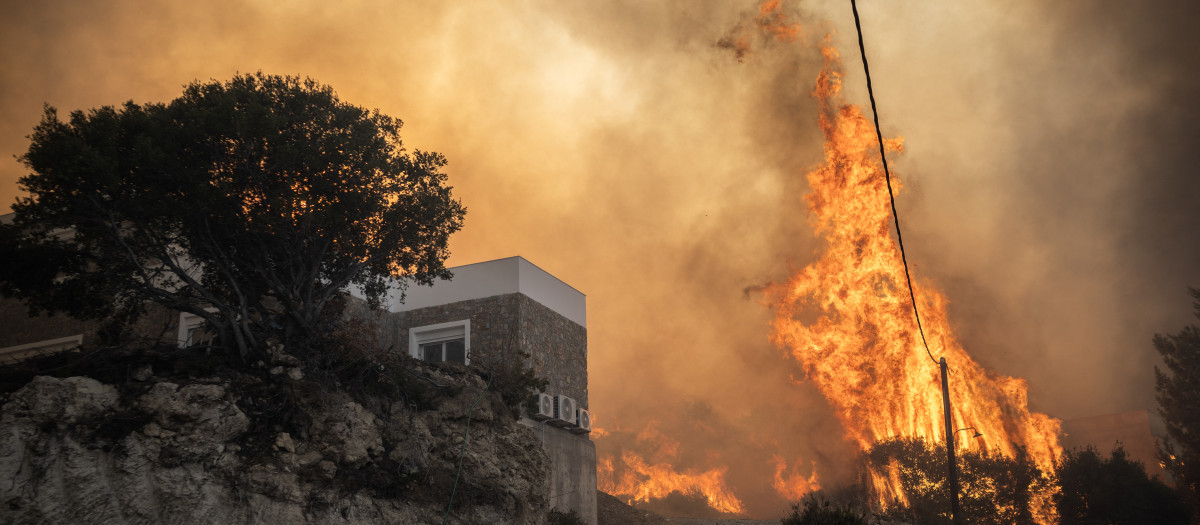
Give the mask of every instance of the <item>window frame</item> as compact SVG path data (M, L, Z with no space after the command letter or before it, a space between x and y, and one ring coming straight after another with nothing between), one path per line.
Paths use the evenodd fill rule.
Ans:
M188 348L192 346L208 345L212 345L212 334L209 334L207 342L197 343L191 342L188 336L191 330L202 327L206 325L206 320L200 316L186 312L180 312L177 333L177 346L180 348Z
M422 353L421 345L462 339L464 344L464 365L470 365L471 341L470 319L466 319L409 328L408 352L410 356L419 360L424 360ZM443 360L445 357L445 346L443 345Z

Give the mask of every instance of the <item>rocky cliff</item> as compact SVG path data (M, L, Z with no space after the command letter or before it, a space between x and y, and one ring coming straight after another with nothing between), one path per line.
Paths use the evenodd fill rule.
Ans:
M373 523L545 523L548 510L548 461L532 431L515 423L509 410L480 377L466 370L439 368L416 363L406 373L433 393L399 398L353 396L338 385L308 380L299 368L278 366L261 373L227 372L196 376L169 374L146 365L130 373L128 380L108 384L89 377L38 377L0 399L0 523L172 524Z

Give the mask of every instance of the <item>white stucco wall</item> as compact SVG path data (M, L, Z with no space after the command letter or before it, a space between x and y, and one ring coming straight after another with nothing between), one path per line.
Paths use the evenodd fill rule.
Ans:
M399 300L399 293L393 292L387 305L390 311L397 312L511 293L521 293L586 328L586 296L552 275L521 257L513 257L449 268L455 276L450 281L438 280L431 286L420 286L410 281L403 304Z

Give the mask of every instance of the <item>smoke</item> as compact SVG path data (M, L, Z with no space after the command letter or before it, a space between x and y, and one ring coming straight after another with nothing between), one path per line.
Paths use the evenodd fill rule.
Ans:
M916 271L947 290L966 347L993 370L1030 379L1032 407L1064 418L1153 407L1152 367L1158 358L1148 340L1154 332L1176 331L1190 316L1184 287L1200 278L1200 236L1195 229L1200 189L1189 154L1196 137L1198 76L1183 65L1195 60L1196 37L1173 29L1198 10L1182 3L1155 2L1133 11L1109 2L1083 4L1067 2L1048 9L1034 3L971 5L920 12L918 7L880 4L864 29L881 44L868 44L885 131L905 135L907 150L896 165L909 186L899 205ZM886 21L919 19L919 32Z
M810 44L830 31L847 63L846 97L866 103L849 5L782 4L803 29L794 41L749 38L743 47L728 45L759 22L756 4L678 2L381 4L373 2L59 2L8 2L0 22L0 155L20 155L45 102L66 110L135 101L170 101L186 82L256 71L310 76L335 88L343 99L403 118L408 146L447 154L451 183L468 208L466 228L452 241L452 265L520 254L588 295L590 398L598 427L635 436L650 423L679 444L676 468L702 471L724 464L727 483L754 514L770 516L784 506L771 484L777 454L791 464L813 462L824 485L848 479L852 454L823 400L766 336L769 313L747 289L778 280L812 260L820 247L805 222L803 172L821 161L815 104L808 96L820 58ZM1191 161L1200 110L1191 4L976 2L949 5L867 2L860 6L884 134L905 137L906 152L892 160L903 185L899 208L915 277L945 290L967 351L996 372L1029 378L1033 408L1061 418L1153 407L1153 332L1175 331L1190 318L1185 285L1200 285L1200 180ZM17 162L0 162L0 200L13 201L23 169ZM602 455L624 443L599 439Z

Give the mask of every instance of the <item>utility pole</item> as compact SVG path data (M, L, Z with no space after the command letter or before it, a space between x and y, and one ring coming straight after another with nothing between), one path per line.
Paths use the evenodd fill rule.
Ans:
M948 366L944 356L939 361L940 366L945 426L948 469L948 487L950 498L952 523L959 524L958 485L954 440L955 430L953 429L947 377Z

